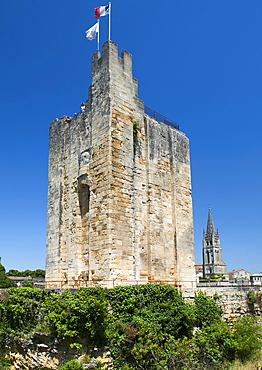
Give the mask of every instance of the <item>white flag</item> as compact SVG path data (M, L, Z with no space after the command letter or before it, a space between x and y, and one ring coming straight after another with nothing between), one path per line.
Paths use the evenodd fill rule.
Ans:
M96 23L96 24L91 27L91 28L86 31L86 37L88 40L92 40L96 38L96 34L98 31L98 23Z

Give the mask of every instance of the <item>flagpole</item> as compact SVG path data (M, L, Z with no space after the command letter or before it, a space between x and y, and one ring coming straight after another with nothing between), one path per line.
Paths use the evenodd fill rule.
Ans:
M100 20L98 20L97 24L98 22L98 34L97 37L98 35L97 40L97 50L99 50L100 35Z
M108 23L109 25L108 36L109 41L111 37L111 2L109 2L109 20Z

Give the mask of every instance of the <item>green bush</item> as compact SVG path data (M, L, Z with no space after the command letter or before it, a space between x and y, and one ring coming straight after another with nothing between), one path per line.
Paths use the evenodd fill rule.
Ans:
M185 302L179 290L169 285L149 285L145 285L118 287L106 290L105 296L108 301L110 312L110 321L107 333L109 343L108 345L114 360L114 368L117 369L131 369L163 369L167 366L168 360L176 339L186 337L191 337L194 317L192 305Z
M11 362L9 357L5 355L2 355L0 359L0 369L3 370L10 370Z
M212 322L210 326L206 324L201 327L195 334L193 340L194 345L197 347L197 360L201 365L203 369L213 369L220 368L223 363L223 369L227 369L226 364L234 360L235 356L235 344L232 332L226 322L220 320L216 323Z
M247 299L247 303L252 304L253 302L253 304L257 302L257 293L251 290L249 291L248 291L246 299Z
M32 288L33 286L33 282L29 281L25 281L22 283L22 287L28 287Z
M46 292L39 289L27 288L10 288L8 291L8 295L0 300L0 329L6 332L22 332L26 333L30 331L37 324L39 317L39 312L38 310L42 300L46 297Z
M82 364L76 360L71 360L67 362L63 365L59 367L59 370L84 370L84 368L83 364Z
M15 288L9 288L8 291L8 296L12 297L16 297L32 299L38 302L43 302L50 294L49 292L43 289L27 287L17 287Z
M60 295L52 293L46 300L45 303L47 311L46 322L52 336L64 339L77 337L82 338L88 338L90 343L92 343L97 346L103 345L105 341L105 337L106 319L108 314L107 305L102 296L100 297L91 296L87 289L81 289L72 295L69 291L65 291Z
M169 285L148 285L126 286L117 287L105 290L105 297L108 301L111 314L111 319L115 321L120 320L126 323L130 323L137 317L141 317L152 325L158 325L160 330L164 333L172 335L175 338L180 338L184 336L188 337L192 336L193 321L194 319L192 306L188 303L185 302L180 291L176 288Z
M206 324L209 325L218 321L221 321L222 314L223 310L222 309L216 301L216 300L211 297L209 297L204 293L200 291L199 292L195 294L194 304L195 326L202 328L201 327Z
M233 327L233 334L235 342L236 352L236 358L242 361L246 361L257 358L261 356L262 342L262 329L261 324L258 323L258 318L252 315L248 315L240 318L236 321Z
M192 353L188 340L176 340L170 335L162 332L157 324L152 325L148 322L137 318L135 325L131 324L125 324L121 322L116 323L111 335L109 348L113 359L114 369L120 370L129 369L149 369L153 370L168 369L179 369L178 363L185 365L184 360L187 359L186 363L190 364L190 370L194 364ZM182 356L181 355L186 352L183 358Z

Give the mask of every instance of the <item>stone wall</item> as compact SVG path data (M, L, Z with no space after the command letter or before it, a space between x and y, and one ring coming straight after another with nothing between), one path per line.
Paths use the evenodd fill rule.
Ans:
M79 349L71 348L67 340L59 340L39 333L27 339L22 338L14 340L14 338L10 338L9 342L6 347L6 353L10 359L12 364L10 370L37 370L40 368L44 370L57 370L59 366L73 359L78 359L83 361L86 369L95 369L97 361L110 365L111 363L110 352L104 352L96 348L90 349L85 341L78 340L78 343L83 347ZM107 369L111 369L109 365Z
M217 301L221 306L223 310L223 318L230 323L234 321L238 317L248 314L255 314L261 317L262 313L260 307L256 304L252 305L248 304L247 299L247 295L248 291L253 290L257 292L262 292L262 287L244 286L221 286L217 285L211 286L202 286L199 283L196 289L193 293L190 289L183 291L184 298L188 300L193 300L194 294L200 291L205 292L209 296L213 297L217 297Z
M160 281L183 287L195 285L193 230L189 148L189 143L185 134L158 121L144 114L144 103L138 99L137 82L132 75L132 56L124 50L119 58L117 45L108 40L103 46L102 57L98 50L92 57L92 84L89 90L89 98L86 104L86 112L73 117L63 117L54 121L50 126L49 157L48 222L47 232L46 277L47 288L76 288L80 286L89 286L100 285L109 287L121 284L134 284Z

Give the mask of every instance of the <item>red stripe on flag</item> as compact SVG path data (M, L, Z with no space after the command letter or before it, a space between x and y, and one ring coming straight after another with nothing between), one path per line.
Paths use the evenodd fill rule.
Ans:
M95 13L94 17L99 18L100 16L100 8L102 7L95 7L97 8L93 8L95 9Z

